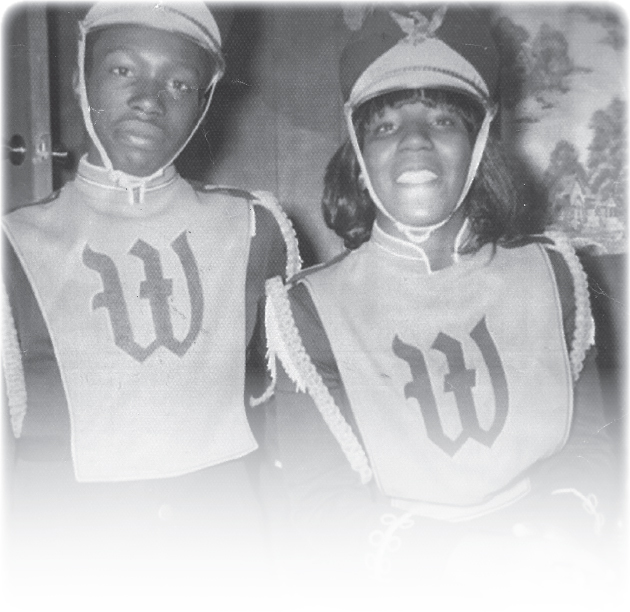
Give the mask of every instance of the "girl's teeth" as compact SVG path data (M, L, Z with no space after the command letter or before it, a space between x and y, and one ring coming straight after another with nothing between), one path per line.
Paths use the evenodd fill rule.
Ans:
M405 171L397 178L396 182L404 184L421 184L429 182L437 179L437 175L433 172L429 170L420 170L418 171Z

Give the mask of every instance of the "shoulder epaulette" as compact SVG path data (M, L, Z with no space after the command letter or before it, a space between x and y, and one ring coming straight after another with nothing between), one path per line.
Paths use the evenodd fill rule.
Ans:
M265 320L268 348L267 354L269 370L272 378L272 389L276 379L276 358L281 362L287 375L295 383L298 390L309 393L326 424L337 441L353 470L357 472L364 484L370 481L373 474L366 454L358 439L345 419L330 392L305 349L298 329L293 318L286 286L278 276L266 282L266 298Z
M233 187L201 183L196 181L189 181L196 191L206 194L216 194L225 195L245 200L250 204L261 205L272 213L278 225L286 245L286 265L285 278L289 279L301 270L302 262L299 250L296 233L290 220L276 199L270 192L258 191L253 192ZM255 235L255 215L252 213L252 235Z
M570 359L571 367L574 380L577 380L582 369L587 350L595 343L595 325L591 310L587 276L567 235L559 231L547 231L544 235L551 240L551 244L543 246L561 254L569 269L573 280L575 308L575 328L571 346Z
M286 264L285 279L291 278L301 270L302 262L295 230L289 218L276 199L271 193L263 191L256 191L252 193L255 197L253 203L261 205L272 213L278 225L286 245Z
M252 193L246 190L228 186L209 184L196 181L190 181L190 183L196 191L203 193L211 193L233 197L250 201L256 200L256 196Z
M24 371L19 343L7 292L3 281L0 279L1 288L2 328L2 368L4 373L5 385L12 428L15 437L20 438L23 423L27 408L27 396Z
M291 285L295 284L306 278L313 273L327 268L337 263L349 255L352 251L348 250L344 250L344 251L333 257L327 261L314 265L302 270L290 279Z

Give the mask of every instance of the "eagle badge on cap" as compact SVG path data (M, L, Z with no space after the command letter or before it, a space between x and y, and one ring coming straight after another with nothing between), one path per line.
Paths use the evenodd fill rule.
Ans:
M442 23L447 10L447 6L443 6L435 11L430 18L427 17L418 10L411 11L406 15L401 14L394 11L388 11L392 18L407 35L404 41L415 46L423 42L428 38L431 38Z

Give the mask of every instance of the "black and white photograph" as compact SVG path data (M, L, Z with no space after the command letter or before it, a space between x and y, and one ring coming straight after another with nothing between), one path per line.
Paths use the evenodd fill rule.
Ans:
M622 2L220 2L144 0L81 2L20 0L2 4L2 407L0 491L0 607L12 612L614 612L630 609L627 434L628 12Z

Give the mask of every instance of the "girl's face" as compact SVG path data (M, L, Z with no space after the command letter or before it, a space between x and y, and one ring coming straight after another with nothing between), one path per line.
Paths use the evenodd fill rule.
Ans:
M432 225L444 220L454 211L464 186L472 154L471 136L461 115L449 105L430 103L426 101L414 101L398 106L387 106L367 123L363 143L363 155L371 183L382 204L395 219L409 226L423 226ZM392 221L377 208L377 219L385 230Z

